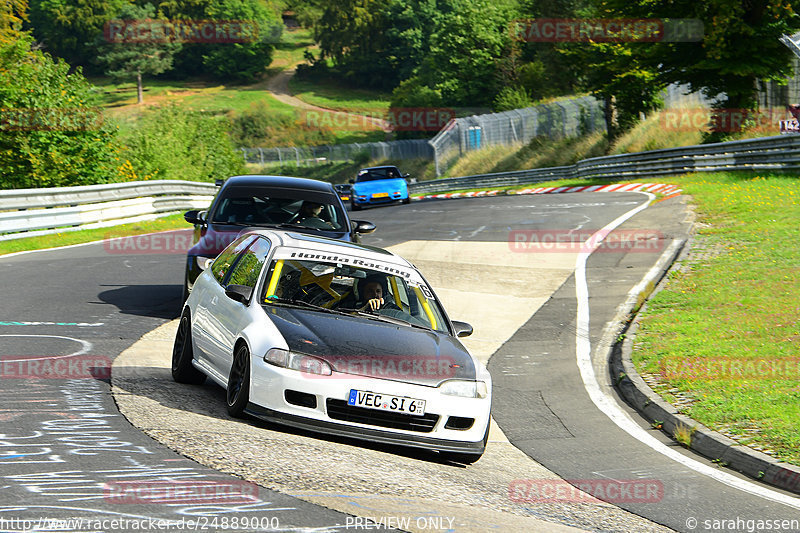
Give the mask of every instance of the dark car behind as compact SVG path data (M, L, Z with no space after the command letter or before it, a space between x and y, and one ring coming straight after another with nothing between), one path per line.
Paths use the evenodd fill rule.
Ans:
M187 253L184 292L184 301L191 290L195 280L211 261L246 228L280 228L352 242L359 242L359 234L372 232L376 227L368 222L351 220L340 198L339 194L330 183L310 179L278 176L247 175L232 177L224 182L207 211L188 211L184 216L186 220L194 225L194 244ZM317 219L301 219L299 210L305 201L324 206Z

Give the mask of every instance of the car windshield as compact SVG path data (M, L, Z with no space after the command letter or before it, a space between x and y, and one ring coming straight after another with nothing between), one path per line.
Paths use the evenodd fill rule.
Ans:
M297 251L289 254L276 252L276 258L266 273L267 278L261 301L266 305L295 305L323 312L340 312L448 333L448 326L442 309L429 287L415 270L388 264L381 264L348 256L332 254L313 254ZM373 298L379 285L383 302L382 307L373 311L367 303L367 299ZM305 258L314 255L320 258Z
M233 188L217 201L210 219L212 223L260 226L290 224L302 227L326 230L342 230L345 224L345 216L336 203L334 196L321 194L303 194L303 191L276 191L237 187Z
M386 179L393 179L401 177L399 172L396 168L392 167L390 168L386 168L364 169L360 171L356 179L356 182L362 182Z

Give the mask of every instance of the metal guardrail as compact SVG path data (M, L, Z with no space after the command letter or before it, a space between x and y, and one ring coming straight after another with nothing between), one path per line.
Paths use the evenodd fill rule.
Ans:
M151 181L44 189L20 189L0 191L0 240L12 239L75 230L110 226L149 219L190 209L208 207L216 191L216 185L209 183L173 180L155 180Z
M520 185L563 179L613 179L638 178L685 174L689 172L702 172L732 170L777 171L792 171L800 169L800 136L786 135L660 150L628 154L606 156L582 160L574 165L478 175L420 182L408 186L412 194L433 194L449 190Z
M168 213L208 206L217 189L213 184L172 180L153 181L46 189L0 190L0 240L93 227L103 227L155 217ZM800 170L800 135L779 136L600 157L583 160L574 165L468 176L419 182L409 185L410 193L417 195L432 194L449 190L519 185L573 178L616 179L635 179L688 173L727 170L786 171Z

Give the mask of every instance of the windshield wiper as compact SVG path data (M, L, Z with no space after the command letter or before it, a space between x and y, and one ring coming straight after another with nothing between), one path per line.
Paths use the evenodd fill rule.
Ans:
M317 310L337 314L348 314L339 310L328 308L307 302L295 299L288 299L271 296L266 299L266 303L275 303L297 307Z
M400 318L375 313L371 313L357 309L345 308L338 308L339 311L348 313L349 314L355 314L359 316L397 325L406 325L421 329L430 330L428 327L410 322Z

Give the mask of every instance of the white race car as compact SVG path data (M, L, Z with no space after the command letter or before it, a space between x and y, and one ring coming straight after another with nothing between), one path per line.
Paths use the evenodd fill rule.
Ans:
M203 383L207 376L227 390L227 409L234 417L246 414L274 422L333 435L436 450L446 459L468 464L480 458L487 444L491 408L491 378L486 368L466 350L458 339L473 333L470 324L449 320L433 291L418 270L402 257L378 248L297 233L263 230L242 235L229 245L199 277L183 309L173 351L172 376L179 383Z

